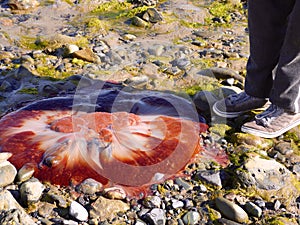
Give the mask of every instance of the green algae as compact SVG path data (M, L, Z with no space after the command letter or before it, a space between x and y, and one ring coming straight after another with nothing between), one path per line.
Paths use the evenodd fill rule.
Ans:
M245 162L248 157L248 152L251 151L250 149L246 148L235 148L235 152L231 152L228 156L231 163L235 166L239 166ZM238 168L237 170L239 170Z
M256 224L267 225L284 225L299 224L299 223L296 218L287 218L285 214L283 212L282 215L271 216L273 215L266 216L266 218L263 218L261 222L260 222Z
M46 40L42 40L40 39L42 38L38 37L22 36L19 41L19 45L22 47L33 50L41 50L46 48L49 44L50 43Z
M277 217L269 219L265 222L267 222L267 224L272 225L285 225L285 223L284 222L279 219L281 218L275 218Z
M3 31L0 30L0 34L2 34L4 38L5 38L11 43L13 43L13 40L7 32Z
M212 58L193 58L195 59L191 59L191 63L195 65L196 66L201 67L199 68L204 69L209 68L214 66L217 60Z
M73 58L72 61L72 63L81 67L83 67L83 66L88 64L89 63L81 59L75 58Z
M232 13L236 11L241 11L242 9L242 4L232 4L231 2L222 0L217 0L219 1L213 1L208 7L209 12L211 15L211 17L205 18L205 24L215 26L222 26L229 27L232 21Z
M226 22L230 22L231 19L230 12L232 12L233 6L231 3L227 3L216 1L215 1L209 6L209 10L210 14L214 16L219 18L223 18Z
M292 140L297 143L300 141L299 137L298 136L295 132L291 131L289 131L284 134L284 138L286 141L291 140Z
M97 17L93 16L91 17L87 17L89 18L84 19L84 23L85 27L91 34L100 33L106 34L108 29L109 29L109 26L107 22L103 20L101 20Z
M93 17L89 19L86 21L86 26L89 28L96 28L98 29L103 27L103 23L100 19Z
M130 18L136 15L144 12L149 8L151 7L146 6L143 6L139 7L133 8L120 14L117 18Z
M213 124L209 129L209 131L218 135L222 137L225 137L231 134L228 133L233 133L232 127L226 124Z
M17 44L22 47L27 49L34 50L43 50L47 49L52 50L56 49L64 45L65 44L74 44L80 47L86 47L88 44L88 39L85 37L75 37L75 38L62 35L58 35L54 37L40 37L22 36L20 39Z
M185 93L191 96L194 96L197 92L202 91L212 91L217 89L220 85L219 83L198 83L194 84L190 86L185 87L183 90Z
M112 18L122 18L126 17L128 18L133 16L137 14L145 11L149 8L151 8L149 6L145 6L133 7L133 4L124 1L124 2L114 0L109 2L101 4L91 11L94 13L100 14L105 17Z
M180 20L180 24L183 26L190 28L197 29L203 27L203 24L198 22L189 22L185 20Z
M220 213L216 210L212 208L208 205L205 206L208 212L209 219L213 221L218 221L216 220L220 219Z
M139 68L134 66L128 66L130 65L126 66L122 69L133 76L135 76L139 75L140 71L140 69Z
M130 20L136 15L146 11L151 6L139 6L137 7L129 1L125 1L121 2L122 1L113 0L100 4L96 6L83 16L81 15L73 19L73 21L69 23L77 27L82 27L82 29L86 31L86 36L89 37L100 31L105 35L109 29L114 29L126 32L133 33L131 34L142 32L141 29L136 29L136 27L131 25Z
M105 13L117 12L125 10L133 6L132 5L132 4L128 2L122 2L115 0L107 2L101 4L91 11L94 13L104 14Z
M294 128L289 131L285 133L283 139L288 142L291 142L292 150L293 148L294 154L295 154L299 156L300 156L300 138L299 127L296 127Z
M138 14L146 11L149 7L147 6L133 7L133 4L132 4L128 2L122 2L114 0L113 1L107 2L100 5L91 11L91 13L98 15L100 15L103 19L107 19L114 20L112 19L130 18Z
M74 74L71 72L62 72L58 71L53 67L40 65L36 68L36 72L37 72L39 76L43 77L47 77L55 79L63 79L68 77Z
M38 95L38 89L36 88L25 88L18 90L18 93L29 94L34 95Z

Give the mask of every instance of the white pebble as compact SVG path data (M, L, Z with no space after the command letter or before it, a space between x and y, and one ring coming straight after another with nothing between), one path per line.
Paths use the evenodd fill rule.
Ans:
M69 213L69 214L75 218L80 221L86 221L88 218L88 213L87 211L82 205L75 201L73 201L70 206Z

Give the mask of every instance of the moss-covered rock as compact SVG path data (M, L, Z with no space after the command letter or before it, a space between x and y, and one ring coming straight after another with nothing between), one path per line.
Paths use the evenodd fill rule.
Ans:
M251 154L245 161L236 171L237 176L241 180L243 185L246 185L245 188L249 187L255 190L256 194L261 197L267 201L272 201L274 196L280 199L280 200L287 208L293 204L296 200L300 193L299 182L293 174L283 165L279 163L273 159L263 158L256 154Z
M237 144L241 145L245 145L251 147L257 148L258 149L262 149L266 150L271 148L274 144L274 141L271 139L267 139L263 138L253 135L245 133L236 133L232 135L232 141Z
M231 127L229 125L225 124L213 124L209 129L209 131L215 134L216 134L221 137L225 137L225 138L233 132Z

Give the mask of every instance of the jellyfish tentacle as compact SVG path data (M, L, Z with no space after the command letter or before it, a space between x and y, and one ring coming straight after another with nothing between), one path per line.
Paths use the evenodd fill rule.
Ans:
M57 142L51 147L47 149L46 148L41 161L39 164L39 168L42 168L44 164L45 165L49 167L51 167L58 166L70 150L71 143L72 141L70 140L66 140L62 142Z
M105 143L105 142L98 139L93 139L89 141L87 145L87 150L86 152L82 152L82 154L86 161L92 166L94 170L98 172L104 169L103 168L101 161L110 161L112 158L112 152L111 143Z

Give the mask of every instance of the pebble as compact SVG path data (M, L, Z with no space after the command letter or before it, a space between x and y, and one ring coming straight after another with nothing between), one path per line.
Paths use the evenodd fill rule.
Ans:
M156 44L148 48L148 53L151 55L155 56L159 56L163 54L164 50L164 46L160 44Z
M129 84L131 86L135 87L147 84L149 81L149 77L147 76L136 76L138 77L133 77L125 80L124 82L125 84Z
M234 79L239 81L242 82L244 81L244 78L235 71L227 68L214 67L210 67L206 72L210 74L213 74L214 77L218 79L225 79L234 78Z
M20 194L22 201L26 204L28 204L32 202L37 202L41 197L45 188L45 187L39 180L35 178L31 178L31 179L21 184L20 189Z
M191 199L185 198L187 199L183 199L184 204L184 208L187 209L189 209L193 207L194 205L193 200Z
M125 40L128 41L134 41L137 37L135 35L131 34L125 34L121 37Z
M279 200L275 200L274 204L273 208L274 206L274 210L276 210L276 211L280 209L281 205L281 202Z
M175 181L175 183L186 190L191 190L193 187L190 183L180 178L176 178Z
M156 196L147 196L143 201L143 205L148 208L160 208L162 201L160 197Z
M142 19L146 20L145 21L153 23L157 23L163 20L163 18L161 14L156 10L158 9L152 8L148 8L144 14L142 15Z
M88 217L89 216L87 211L82 205L75 201L72 201L69 209L69 214L75 218L80 221L87 221Z
M218 96L213 93L209 91L199 91L194 95L193 100L194 103L197 108L201 113L201 114L205 116L205 118L210 118L211 116L211 110L214 103L219 100Z
M0 164L0 187L4 187L12 183L13 183L14 180L17 174L17 170L16 169L10 162L6 161L2 161ZM2 155L3 158L9 157L9 154L5 154L7 155Z
M280 142L273 148L282 154L286 156L291 156L289 155L293 154L294 150L293 152L293 146L292 148L291 143L285 142Z
M12 155L12 153L6 152L0 152L0 166L2 162L6 162Z
M287 187L287 184L291 183L291 173L285 166L278 162L272 159L264 159L257 155L255 155L247 159L246 163L244 164L244 168L243 172L239 173L239 175L243 180L245 177L245 181L248 185L255 186L260 189L267 190L278 190L281 188Z
M4 221L7 216L8 219L8 223L6 224L16 224L33 225L37 225L34 221L26 212L16 200L11 193L7 190L4 190L0 191L0 210L2 213L6 212L6 216L5 215L1 214L1 221Z
M44 195L51 200L51 202L53 201L57 205L62 208L67 208L68 206L67 200L66 199L63 195L59 195L56 190L51 190Z
M64 220L62 221L63 225L77 225L79 224L75 221L71 220Z
M223 215L227 218L236 222L242 223L246 223L248 220L248 214L239 206L231 201L228 200L222 197L218 197L215 201L217 207Z
M234 221L226 219L227 218L220 218L222 219L218 219L218 222L223 225L241 225L241 223L238 223Z
M66 54L71 54L75 52L79 51L79 47L76 45L72 44L68 44L67 46L66 44L65 50Z
M103 191L103 195L108 198L111 199L125 199L126 197L126 193L123 188L119 187L111 187L109 188L105 188Z
M292 172L295 173L299 178L300 176L300 164L295 164L297 165L293 165L292 168Z
M19 170L17 174L17 179L19 182L23 182L30 179L33 176L34 172L34 167L32 165L28 164L27 164L23 166L19 169Z
M79 191L85 194L89 195L93 195L102 190L103 186L101 183L91 178L89 178L85 180L78 186L78 191Z
M138 27L142 27L144 28L148 26L148 22L137 16L135 16L131 18L131 23L134 25Z
M201 184L197 187L199 187L199 191L203 193L206 193L208 190L206 186L202 184Z
M256 199L258 200L255 200L254 204L255 202L255 206L256 205L261 208L265 208L266 206L266 202L260 199Z
M54 215L55 215L55 211L56 205L51 203L45 202L41 203L43 204L39 204L38 211L38 215L45 218L48 218Z
M101 196L96 200L96 201L91 204L91 208L89 212L90 214L90 218L95 219L101 219L101 221L114 219L113 218L118 214L116 213L125 212L130 209L129 205L120 200L110 199L105 198Z
M247 202L245 205L245 209L248 214L258 218L262 216L262 209L260 207L255 204L251 202Z
M198 212L194 211L188 211L182 218L183 223L186 225L191 225L198 224L198 223L200 220L200 214Z
M204 171L198 171L195 176L194 179L197 180L201 180L213 185L221 189L222 187L222 183L220 175L220 171L210 170L206 170Z
M171 200L172 204L172 208L176 209L179 208L183 208L184 206L184 202L176 199L173 199Z
M178 58L180 59L176 59L170 62L173 66L177 66L179 69L183 70L187 68L190 64L190 60L187 58Z
M150 224L153 225L165 225L166 223L166 218L165 211L163 209L155 208L149 212L144 215L144 220Z
M86 61L95 63L99 63L100 61L99 57L89 48L85 48L85 49L78 50L73 52L72 55L75 58L81 59Z

